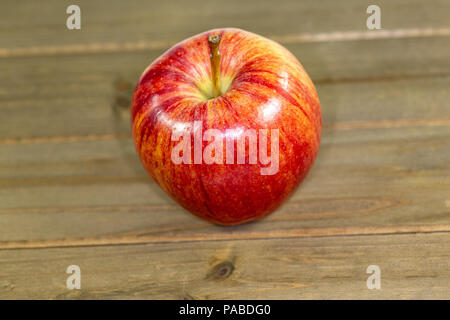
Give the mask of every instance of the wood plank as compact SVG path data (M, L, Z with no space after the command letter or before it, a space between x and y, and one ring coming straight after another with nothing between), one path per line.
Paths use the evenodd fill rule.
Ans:
M96 299L101 298L116 299L133 297L139 299L345 299L448 299L450 283L450 233L445 233L426 234L385 235L381 236L323 237L260 240L210 241L138 245L40 249L36 250L0 250L0 299ZM65 272L67 267L74 264L81 268L81 290L67 290L65 284L68 276ZM369 290L366 285L367 277L366 270L369 265L378 265L381 270L381 290Z
M79 44L93 44L150 41L154 43L175 43L185 38L206 30L217 27L238 27L267 36L294 35L298 34L366 30L367 8L372 2L353 0L348 0L343 4L332 0L320 1L304 1L288 0L276 5L270 1L248 1L230 0L224 5L223 1L213 0L206 3L200 0L188 1L180 0L167 2L161 1L131 0L125 4L119 1L99 0L95 1L83 0L77 1L82 13L82 30L68 31L65 25L67 16L66 11L67 6L74 3L69 1L47 0L45 6L30 0L26 1L2 0L0 14L0 48L56 46ZM400 1L380 0L376 2L382 10L382 28L387 29L414 29L450 27L450 23L447 14L450 8L447 0L432 0L425 2L418 0Z
M0 75L0 108L3 115L0 119L0 142L13 138L84 135L111 135L128 136L130 131L128 108L131 90L143 69L162 52L157 50L148 52L132 52L124 54L108 54L26 58L0 59L0 68L4 71ZM323 106L324 122L345 121L391 120L403 117L409 119L449 119L449 109L443 101L447 101L448 76L450 72L450 46L444 46L441 38L424 39L380 40L322 44L295 44L288 46L301 60L317 85ZM404 106L393 105L390 100L407 94L403 99ZM360 102L351 104L356 110L347 106L350 94ZM335 119L342 112L348 113L345 118ZM383 108L383 112L374 112L373 108ZM428 104L419 104L415 101L426 101ZM358 90L347 89L354 85ZM433 95L428 93L433 89ZM386 104L385 108L379 104Z
M335 299L450 298L450 110L448 106L450 81L450 21L447 15L450 5L447 0L377 1L382 10L382 31L369 32L365 27L367 1L349 0L344 4L329 0L323 2L288 0L276 5L268 1L209 1L171 2L84 0L77 2L82 8L82 31L68 31L65 27L65 8L73 2L50 0L44 5L31 1L4 1L0 4L0 142L0 299L23 298L80 298L271 299ZM128 106L131 90L143 69L172 44L201 31L220 26L240 27L281 41L302 61L318 88L324 111L324 133L318 160L304 183L284 206L260 222L229 228L219 227L193 217L176 205L148 177L137 158L130 135ZM65 288L66 268L73 263L82 267L82 291L70 291ZM367 290L365 268L374 263L382 269L382 290Z
M186 240L190 239L272 237L281 233L293 236L316 234L348 234L450 230L449 180L450 162L450 130L448 126L392 128L387 133L385 128L366 128L351 130L326 130L317 162L307 179L286 204L275 213L260 222L232 228L217 227L193 217L180 208L161 191L144 172L130 140L124 140L122 144L115 141L6 145L1 148L10 157L0 162L0 172L3 179L0 183L0 247L6 248L87 245L103 243L123 243Z
M233 230L233 237L243 237L250 231L259 235L277 225L278 232L289 232L293 235L316 233L360 233L362 228L373 227L369 232L374 233L412 228L431 230L441 224L440 230L447 230L450 220L448 199L449 182L445 177L449 176L450 109L447 105L450 76L426 78L417 77L385 81L339 82L324 82L318 86L323 105L325 127L321 150L315 167L301 188L283 208L260 223ZM127 109L115 113L109 107L109 114L91 126L83 117L94 118L97 111L79 105L50 113L39 122L39 109L30 114L13 107L4 125L11 135L32 128L36 133L48 128L53 135L68 127L68 134L89 133L81 136L56 136L39 140L31 138L17 139L4 138L0 148L0 210L2 216L0 237L3 247L23 247L83 244L134 242L137 234L142 242L176 238L193 239L208 235L226 237L227 232L190 216L177 206L150 181L137 158L129 132ZM69 126L66 121L48 126L52 115L72 119ZM15 114L20 118L20 123L10 126ZM68 93L68 97L75 95L74 91ZM28 116L30 123L23 123Z

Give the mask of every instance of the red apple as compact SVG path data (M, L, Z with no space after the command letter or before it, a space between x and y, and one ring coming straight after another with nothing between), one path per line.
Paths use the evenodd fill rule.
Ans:
M237 29L216 29L192 37L174 46L153 62L143 73L135 89L132 100L131 119L136 149L145 168L157 184L170 196L191 213L215 223L225 225L235 225L260 218L275 210L297 188L312 166L318 151L321 133L321 110L318 95L311 80L297 59L286 49L275 42L255 34Z

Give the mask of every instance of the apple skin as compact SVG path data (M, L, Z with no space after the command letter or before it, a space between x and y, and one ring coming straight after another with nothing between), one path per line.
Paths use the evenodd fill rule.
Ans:
M131 121L136 150L145 168L156 183L172 198L192 214L221 225L234 225L258 219L274 211L300 184L312 166L319 148L322 122L320 102L314 85L299 61L285 48L271 40L240 29L227 28L211 30L188 39L174 46L153 62L143 73L137 84L132 98ZM193 130L188 124L202 120L203 131L211 128L222 130L236 130L235 134L240 135L239 128L268 129L279 129L279 171L272 175L261 175L262 164L224 164L193 164L176 164L171 161L171 151L178 142L170 140L173 130ZM214 98L211 93L213 86L208 36L219 33L221 39L219 50L221 55L220 60L221 96ZM209 142L203 142L203 149Z

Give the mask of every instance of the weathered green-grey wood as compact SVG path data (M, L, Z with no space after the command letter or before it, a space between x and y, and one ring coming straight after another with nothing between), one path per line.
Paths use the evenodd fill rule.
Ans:
M359 233L361 228L372 227L397 229L406 226L437 228L450 231L450 209L449 205L450 175L450 110L447 106L450 85L448 77L429 79L410 79L384 82L323 84L319 88L324 106L325 127L321 149L317 162L310 175L296 194L275 214L257 224L236 228L235 232L242 236L249 230L259 232L276 229L296 235L300 233L308 234L308 229L323 228L317 231L325 234L342 232L328 228L351 228L350 233ZM13 142L0 145L3 155L0 159L0 216L0 247L47 246L55 245L54 240L64 240L64 245L81 242L91 244L108 240L113 242L132 241L135 234L149 234L150 238L142 241L157 241L159 236L168 239L177 236L195 238L209 233L224 237L230 230L214 227L185 213L152 183L143 169L134 150L133 143L124 129L122 140L114 136L75 137L75 140ZM127 116L115 119L125 127L128 123ZM21 240L33 240L25 244L13 242ZM44 239L50 241L43 244L33 242Z
M176 244L165 243L127 246L113 246L0 251L0 298L41 298L50 299L85 298L192 299L245 299L251 297L257 299L300 299L304 298L329 299L446 299L450 298L450 234L432 234L302 238L286 239L184 242ZM81 290L67 290L66 285L66 270L69 265L78 265L81 270ZM381 290L368 290L366 283L368 276L365 271L369 265L379 265L381 272Z
M444 45L449 38L436 37L424 39L390 39L366 41L326 43L294 44L288 46L304 64L318 88L323 107L324 122L387 120L408 118L423 119L450 118L448 104L448 77L450 73L450 45ZM99 134L124 134L129 137L129 106L130 90L148 64L159 55L161 51L129 53L74 55L67 56L0 59L0 107L2 114L0 121L0 143L6 138L19 138ZM404 81L413 78L411 82Z
M91 1L89 0L75 1L80 6L82 21L81 30L69 31L66 27L66 8L75 2L70 1L48 0L43 3L31 1L2 0L0 6L0 48L18 48L83 44L95 44L149 41L158 45L162 42L175 43L194 34L216 27L238 27L267 36L281 36L298 34L349 31L366 31L367 7L374 2L357 0L336 1L332 0L320 1L309 0L305 1L292 0L274 1L268 0L264 1L218 0L205 1L201 0L188 1L182 0L173 1L143 0L118 1L102 0ZM379 0L375 3L381 7L382 28L388 30L399 29L450 28L448 16L450 5L447 0L432 0L424 2L420 0Z
M34 1L2 1L0 5L0 239L0 298L414 298L449 298L450 168L450 55L448 1L377 1L382 10L383 38L366 40L365 9L370 4L363 1L229 1L209 1L199 6L200 1L78 1L82 9L82 31L69 31L65 29L66 7L73 2L52 0L41 4ZM130 91L143 69L173 43L211 27L238 26L279 40L299 58L317 85L323 108L324 126L322 143L317 163L301 187L283 207L260 222L231 228L217 227L187 214L152 183L138 161L130 134L128 110ZM83 291L70 292L65 288L66 266L79 263L83 274ZM367 290L365 269L372 263L382 268L382 291ZM218 264L236 267L227 279L217 279ZM354 33L352 41L327 41Z
M2 179L0 186L1 207L0 212L0 247L52 246L55 239L63 239L66 246L75 243L93 244L106 241L117 242L133 242L136 234L148 235L140 241L175 240L180 237L209 239L207 235L221 237L245 237L247 233L278 232L307 234L312 229L323 234L347 232L360 233L362 228L380 228L370 232L384 232L388 227L392 233L404 226L414 226L418 230L423 227L450 230L449 163L450 137L448 127L405 128L389 129L389 136L384 129L369 129L345 131L326 131L318 160L310 175L285 206L261 222L231 229L216 227L190 216L177 206L150 181L135 155L131 141L83 142L77 143L21 145L23 154L12 153L16 157L9 165L1 164L2 172L10 177ZM9 242L20 240L34 240L29 243ZM44 239L50 242L42 244L34 242ZM13 144L9 150L18 149Z

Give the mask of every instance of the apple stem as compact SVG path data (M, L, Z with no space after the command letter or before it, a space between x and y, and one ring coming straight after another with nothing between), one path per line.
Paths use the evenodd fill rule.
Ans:
M221 39L220 35L210 35L208 38L208 42L210 50L210 56L211 68L213 83L213 92L215 99L221 95L220 85L221 87L220 80L220 57L219 46Z

